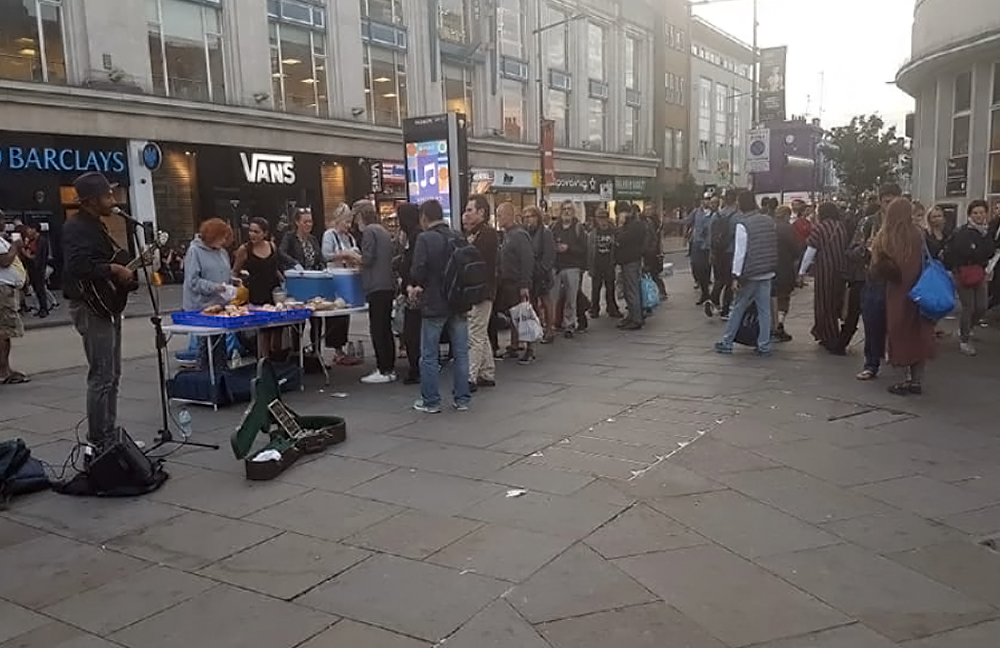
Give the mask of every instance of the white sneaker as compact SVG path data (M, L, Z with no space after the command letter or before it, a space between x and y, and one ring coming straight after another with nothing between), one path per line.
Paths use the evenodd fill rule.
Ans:
M383 373L375 369L371 374L361 378L360 382L364 384L386 384L394 382L396 379L395 373Z
M960 342L960 352L967 356L976 356L977 352L974 346L969 342Z

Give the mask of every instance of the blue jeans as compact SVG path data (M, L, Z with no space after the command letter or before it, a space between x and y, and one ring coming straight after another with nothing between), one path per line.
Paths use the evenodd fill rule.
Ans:
M470 385L468 320L465 316L453 315L449 317L423 317L421 324L420 387L422 403L428 407L440 406L441 400L439 388L439 354L441 335L446 325L448 328L450 344L454 358L452 363L453 381L453 396L455 404L468 404L471 399Z
M757 343L757 351L764 353L770 352L771 330L771 293L772 279L762 280L745 280L738 287L730 313L730 317L725 334L721 342L724 346L731 348L740 326L745 313L751 304L756 304L760 328Z
M861 300L861 311L865 335L865 344L864 348L865 360L864 368L877 373L885 356L887 329L885 284L868 282L863 286Z

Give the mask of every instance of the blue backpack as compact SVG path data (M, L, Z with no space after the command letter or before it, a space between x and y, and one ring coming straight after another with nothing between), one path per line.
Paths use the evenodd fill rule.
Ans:
M955 288L951 277L942 263L931 256L925 243L923 250L923 269L918 280L909 293L909 297L917 306L922 316L927 319L935 322L944 318L955 309Z

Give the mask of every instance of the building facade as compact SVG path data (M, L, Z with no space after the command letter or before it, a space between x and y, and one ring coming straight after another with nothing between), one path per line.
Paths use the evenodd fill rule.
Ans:
M70 180L81 171L97 168L116 176L124 199L136 215L185 242L205 217L222 216L244 226L249 216L265 216L282 228L294 206L310 205L322 215L340 203L375 193L392 209L392 200L406 198L400 125L406 117L460 110L470 121L470 183L477 177L496 198L533 203L538 184L540 116L556 121L555 173L573 177L600 172L612 184L635 189L658 172L652 132L655 88L652 63L655 35L648 19L651 3L598 0L147 0L138 3L115 0L0 0L0 206L9 214L30 214L49 221L55 239L63 219L75 209Z
M750 186L745 158L746 134L751 125L753 92L753 73L754 57L752 47L700 18L693 16L691 26L691 105L689 113L689 128L692 135L689 163L692 174L699 185Z
M688 90L691 73L690 43L691 23L690 7L685 0L672 0L657 3L653 21L657 27L654 60L654 77L657 81L654 102L654 151L660 162L657 185L658 191L667 198L668 206L677 201L670 198L673 189L683 183L688 173L689 128L688 117L691 95Z
M769 123L770 143L770 169L753 174L753 190L759 196L774 196L784 203L796 198L808 200L819 200L831 190L830 165L823 154L822 149L825 133L818 119L808 120L804 117L794 117L789 121Z
M995 204L1000 201L1000 11L995 0L917 0L915 4L911 56L897 74L896 85L916 99L913 139L913 196L926 203L941 203L957 213L959 221L964 220L965 206L971 199L986 198Z

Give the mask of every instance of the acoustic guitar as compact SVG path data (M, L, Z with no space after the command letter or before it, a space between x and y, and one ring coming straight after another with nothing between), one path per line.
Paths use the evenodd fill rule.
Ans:
M122 314L126 308L129 295L138 289L139 285L138 281L133 278L126 282L121 282L114 278L95 280L81 280L77 282L80 291L84 302L95 314L101 317L112 319ZM151 262L156 245L150 245L145 247L141 254L133 259L129 260L127 251L119 248L108 262L125 266L130 272L134 272L141 267ZM158 236L158 245L165 245L168 235L164 232L160 232Z

